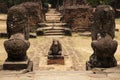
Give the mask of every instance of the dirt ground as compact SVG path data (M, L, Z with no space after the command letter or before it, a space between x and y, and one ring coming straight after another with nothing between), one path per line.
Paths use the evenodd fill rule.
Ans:
M30 41L31 45L27 53L31 60L33 60L34 64L34 69L55 71L56 70L64 71L75 70L85 70L85 62L89 59L90 55L94 52L93 51L91 47L91 37L85 36L80 36L81 33L73 33L73 36L71 37L39 37L30 39ZM48 67L47 62L47 54L48 52L53 39L55 38L56 40L56 38L61 42L62 46L63 52L62 52L65 57L65 65L49 65ZM0 44L1 42L0 49L0 65L2 65L3 64L5 59L7 58L7 54L4 48L4 45L3 44L6 39L4 38L0 38ZM118 44L118 48L116 52L115 56L118 62L118 65L120 65L120 32L116 32L116 35L115 40L117 40L119 45ZM5 32L6 30L6 15L2 14L0 16L0 32ZM118 27L120 30L119 21L120 23L120 19L117 19L116 21L117 25L117 29Z

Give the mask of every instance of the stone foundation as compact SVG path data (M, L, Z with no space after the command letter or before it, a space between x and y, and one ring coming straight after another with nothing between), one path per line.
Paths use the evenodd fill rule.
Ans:
M27 60L23 61L5 61L5 63L3 65L3 69L6 70L18 70L27 69L28 66L30 61L28 58Z

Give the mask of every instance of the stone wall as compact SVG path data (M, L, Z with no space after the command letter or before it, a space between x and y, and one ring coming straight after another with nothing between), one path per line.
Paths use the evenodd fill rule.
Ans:
M42 11L42 7L39 3L35 2L25 2L27 3L23 3L19 5L22 6L26 8L28 14L29 20L30 32L35 32L37 27L36 26L38 23L43 22L44 22L45 18L44 20L44 13Z
M83 31L90 30L91 21L90 21L92 14L92 8L88 5L87 4L86 0L65 0L63 3L63 8L62 6L63 14L63 18L62 16L61 21L67 23L68 24L71 29L72 27L72 31L78 32L79 31Z
M81 31L85 31L90 29L90 25L91 23L90 19L92 14L92 9L88 6L82 6L84 7L80 6L82 7L70 7L69 9L69 7L64 10L64 12L63 16L61 20L64 22L69 23L67 24L71 27L69 28L73 28L71 29L76 32Z

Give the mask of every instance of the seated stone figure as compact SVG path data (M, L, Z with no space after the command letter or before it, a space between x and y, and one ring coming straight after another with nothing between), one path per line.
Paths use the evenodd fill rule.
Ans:
M101 36L99 33L98 36L97 40L93 40L91 44L92 48L93 48L94 52L91 56L89 61L89 65L90 64L92 68L97 67L107 68L116 66L117 64L117 62L114 56L115 53L118 45L117 41L111 39L113 38L109 35L107 33L105 37L101 37Z
M57 40L53 40L53 42L50 48L50 51L47 53L51 56L56 57L61 55L62 53L62 48L60 42Z

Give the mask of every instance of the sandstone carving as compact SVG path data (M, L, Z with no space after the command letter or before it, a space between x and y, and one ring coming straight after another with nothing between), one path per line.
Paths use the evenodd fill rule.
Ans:
M97 7L94 14L94 19L93 23L91 27L92 29L91 34L92 32L92 41L91 45L94 51L94 52L90 57L89 61L86 64L86 69L89 70L89 69L97 67L98 68L106 68L113 67L117 65L117 62L114 56L115 53L118 45L117 41L113 40L115 35L115 24L114 11L112 7L108 5L101 5Z
M50 48L49 55L53 55L53 56L57 55L61 55L62 51L62 48L60 42L57 40L53 40L53 42Z
M28 16L27 11L24 7L17 5L19 6L14 6L9 9L8 13L7 22L7 26L8 40L5 41L4 44L5 49L7 53L8 57L3 65L3 69L8 70L16 70L27 69L26 71L34 70L32 69L33 64L32 61L30 61L26 53L27 53L27 51L30 45L30 42L28 41L29 37L29 31ZM29 65L30 63L30 67ZM30 68L27 68L28 67Z

